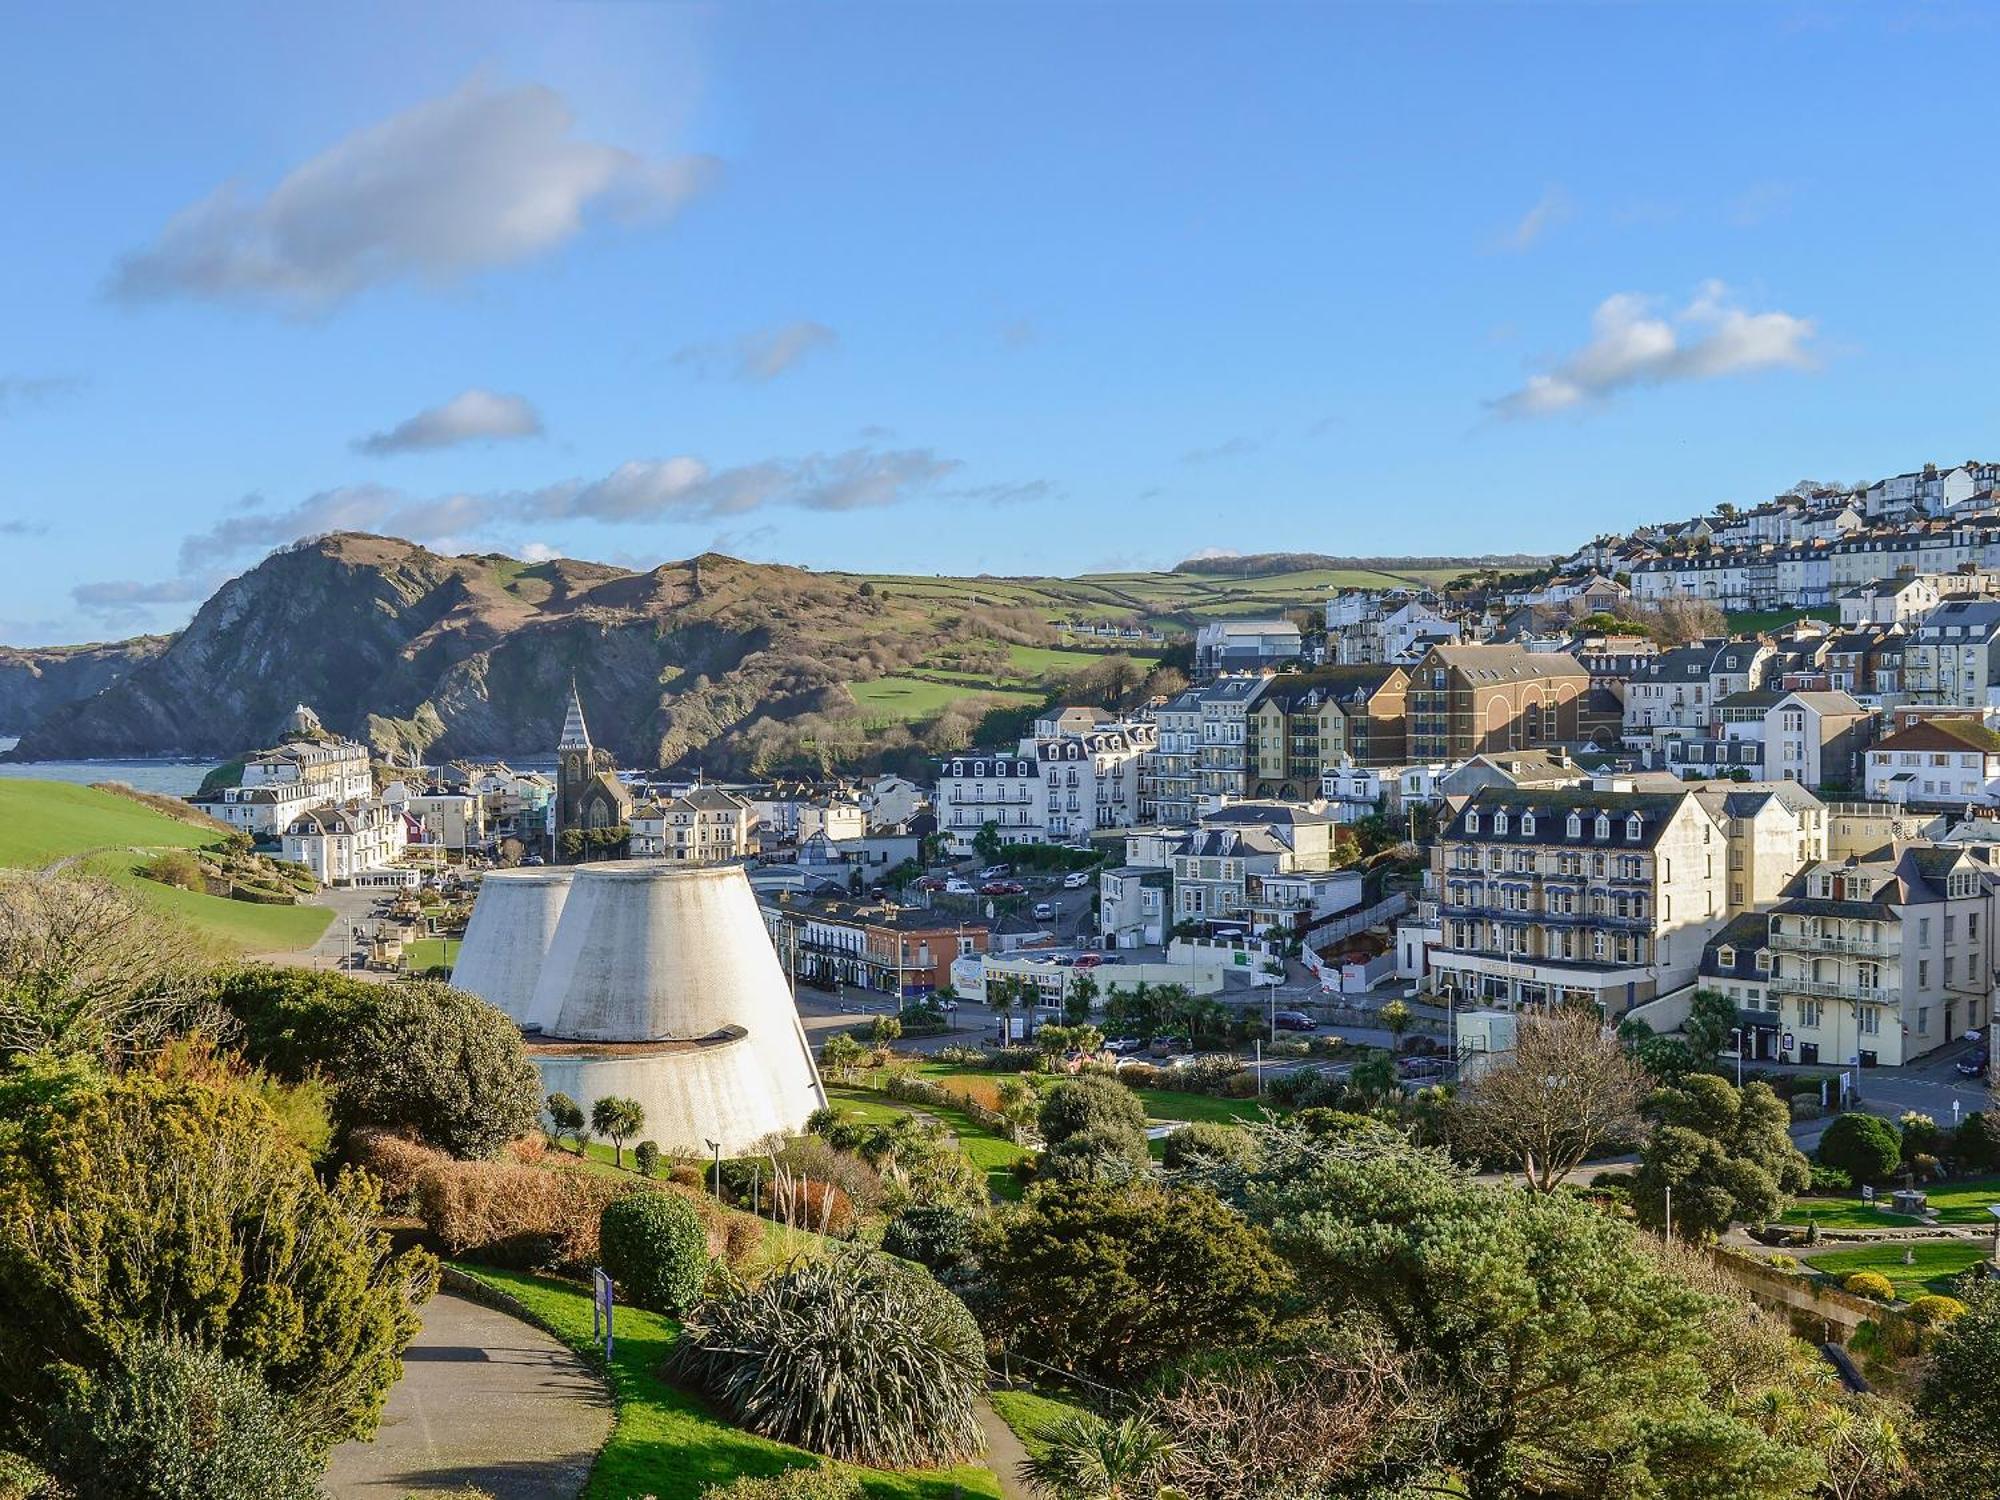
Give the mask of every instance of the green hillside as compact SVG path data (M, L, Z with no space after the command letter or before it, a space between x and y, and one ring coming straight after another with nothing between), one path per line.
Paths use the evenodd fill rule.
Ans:
M227 948L260 953L292 951L312 945L325 930L333 913L320 906L265 906L171 888L143 878L135 872L153 854L163 849L199 847L216 839L212 831L167 817L123 797L72 782L0 778L0 866L38 868L60 860L75 859Z

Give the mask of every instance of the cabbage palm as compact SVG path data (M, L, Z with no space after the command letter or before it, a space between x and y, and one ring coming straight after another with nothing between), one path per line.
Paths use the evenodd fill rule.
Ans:
M1156 1500L1175 1452L1173 1443L1145 1418L1131 1415L1115 1423L1089 1413L1077 1412L1054 1419L1035 1432L1035 1440L1044 1446L1044 1453L1021 1462L1018 1471L1025 1483L1050 1500Z

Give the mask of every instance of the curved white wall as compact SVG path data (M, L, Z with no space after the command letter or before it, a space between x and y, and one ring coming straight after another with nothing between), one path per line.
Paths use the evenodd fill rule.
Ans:
M764 1046L755 1034L693 1048L634 1055L634 1048L598 1046L536 1048L529 1054L541 1076L543 1091L567 1093L588 1114L596 1100L610 1095L638 1100L646 1115L638 1139L653 1139L665 1151L707 1158L711 1153L710 1141L720 1142L724 1156L750 1155L770 1136L797 1135L825 1097L810 1058L801 1048L785 1056L783 1049Z
M526 1021L547 953L569 893L574 870L530 868L493 871L484 876L451 977L451 983L494 1004L518 1024Z

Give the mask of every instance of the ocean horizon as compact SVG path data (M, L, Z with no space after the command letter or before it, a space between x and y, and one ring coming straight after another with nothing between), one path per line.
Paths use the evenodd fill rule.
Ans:
M0 777L15 779L42 779L87 784L99 782L121 782L150 793L183 797L193 795L215 762L167 759L109 759L25 762L0 761ZM0 754L10 750L18 743L18 736L0 736Z

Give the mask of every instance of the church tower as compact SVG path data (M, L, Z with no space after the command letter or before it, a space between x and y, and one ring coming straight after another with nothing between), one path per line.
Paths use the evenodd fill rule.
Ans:
M582 798L594 775L593 751L574 677L558 747L557 832L584 826Z

